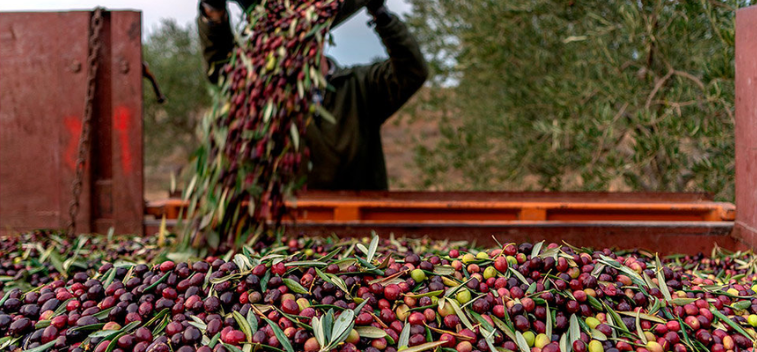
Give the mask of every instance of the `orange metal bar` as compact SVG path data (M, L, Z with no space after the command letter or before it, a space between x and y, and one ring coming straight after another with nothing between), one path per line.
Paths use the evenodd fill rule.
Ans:
M651 200L649 202L616 200L612 201L570 200L547 201L539 199L531 201L521 199L516 201L498 200L427 199L423 200L386 198L382 199L336 197L329 199L324 197L310 198L306 195L291 204L295 207L294 215L297 222L316 223L349 222L376 223L407 222L415 223L472 222L518 222L541 221L551 222L592 221L699 221L706 222L734 220L735 207L729 203L696 200L686 201L677 200L673 201ZM169 199L148 204L147 214L160 218L164 215L169 219L175 219L186 204L178 199Z

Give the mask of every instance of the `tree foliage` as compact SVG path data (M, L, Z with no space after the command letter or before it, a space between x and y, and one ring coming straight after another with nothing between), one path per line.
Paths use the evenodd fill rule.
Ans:
M191 25L181 26L171 19L165 19L147 38L143 45L143 56L157 80L167 100L164 104L158 104L151 86L147 80L144 81L144 111L145 121L144 125L146 160L148 165L154 165L163 161L169 156L177 153L186 160L197 149L199 140L196 134L196 129L204 111L210 104L210 96L207 90L207 81L203 72L202 58L195 29Z
M441 125L442 139L435 148L419 148L417 161L424 167L426 183L453 189L498 189L708 191L720 199L732 199L734 176L734 29L735 9L749 4L746 0L643 1L609 0L410 0L414 8L409 20L436 72L431 97L424 103L443 114ZM457 182L446 176L453 172L464 175Z

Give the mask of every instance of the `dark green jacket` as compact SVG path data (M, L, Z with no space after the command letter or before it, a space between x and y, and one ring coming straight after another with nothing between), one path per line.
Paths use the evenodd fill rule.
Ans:
M324 92L323 106L334 115L337 123L333 124L317 116L307 129L305 138L311 154L312 169L308 174L307 185L309 189L346 190L384 190L388 188L387 174L380 134L381 125L401 107L424 83L428 75L428 69L418 44L405 25L393 14L391 21L375 28L387 51L389 59L370 65L339 68L327 79L336 90ZM217 78L212 62L221 62L228 57L233 48L233 36L228 22L211 26L202 19L197 20L205 60L208 64L210 80Z

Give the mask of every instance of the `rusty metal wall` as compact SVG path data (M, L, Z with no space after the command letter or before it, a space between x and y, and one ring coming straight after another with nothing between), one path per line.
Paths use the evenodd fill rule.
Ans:
M736 182L736 202L737 208L734 235L753 248L757 247L757 5L738 10L736 16L736 56L735 60L736 70L735 84L736 88L736 123L735 134Z
M90 11L69 12L34 12L0 13L0 231L20 231L37 228L63 228L67 223L78 141L81 132L85 98ZM77 232L107 232L112 225L118 233L141 233L143 212L142 141L141 13L132 11L103 12L105 19L101 36L103 42L97 79L97 90L94 108L91 145L77 223Z

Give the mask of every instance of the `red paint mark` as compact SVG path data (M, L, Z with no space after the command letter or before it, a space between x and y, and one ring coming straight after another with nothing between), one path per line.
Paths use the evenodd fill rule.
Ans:
M122 168L125 174L130 174L132 170L132 156L130 148L129 136L129 132L131 121L131 115L129 109L123 106L120 106L115 109L114 124L116 129L121 150L121 162Z
M64 118L64 125L70 136L68 144L64 158L65 163L70 169L75 170L76 166L77 157L78 149L78 143L82 130L82 123L80 119L74 116L68 116Z

